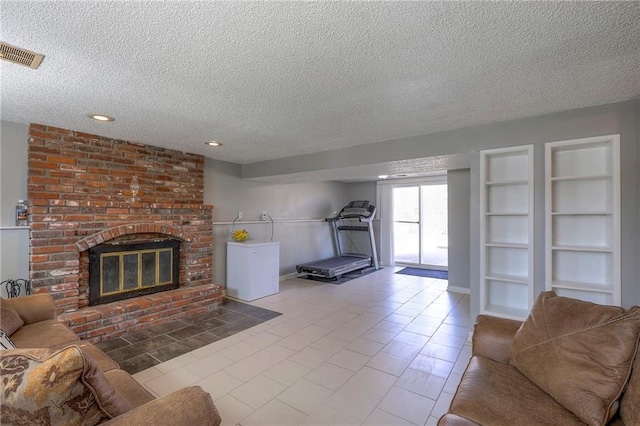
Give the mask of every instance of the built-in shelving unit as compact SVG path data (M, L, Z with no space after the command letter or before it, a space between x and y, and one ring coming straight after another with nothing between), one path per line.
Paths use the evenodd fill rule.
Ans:
M601 304L620 305L620 198L619 165L619 134L598 137L545 143L546 251L546 289L555 291L558 295L576 298Z
M516 319L524 319L528 314L533 302L533 145L480 151L481 211L481 235L480 266L481 280L480 289L481 313Z

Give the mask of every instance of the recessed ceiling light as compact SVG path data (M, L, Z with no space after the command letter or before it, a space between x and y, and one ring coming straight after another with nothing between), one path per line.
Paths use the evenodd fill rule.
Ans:
M379 180L380 179L384 179L388 178L388 175L378 175Z
M215 147L219 147L223 145L222 143L215 141L209 141L204 143L206 144L206 145Z
M89 114L88 116L93 119L98 121L105 122L109 122L114 121L116 120L112 117L102 114Z

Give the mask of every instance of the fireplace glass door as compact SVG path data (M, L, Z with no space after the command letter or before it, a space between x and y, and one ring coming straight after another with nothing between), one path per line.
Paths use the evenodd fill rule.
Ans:
M179 274L178 270L179 242L174 240L149 243L104 245L93 248L90 252L90 305L107 302L178 287Z

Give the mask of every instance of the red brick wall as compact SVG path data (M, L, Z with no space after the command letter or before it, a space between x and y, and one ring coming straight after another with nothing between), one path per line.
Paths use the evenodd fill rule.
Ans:
M212 206L203 205L204 173L204 160L202 156L32 123L29 130L28 169L28 194L30 225L30 276L35 292L47 292L53 295L59 312L73 310L87 306L88 289L85 283L87 272L83 254L88 248L87 241L101 242L124 235L139 233L163 233L161 228L150 227L142 224L164 225L181 233L181 286L194 286L212 284ZM131 201L130 183L135 174L140 187L137 201ZM123 230L115 235L103 231L110 228Z

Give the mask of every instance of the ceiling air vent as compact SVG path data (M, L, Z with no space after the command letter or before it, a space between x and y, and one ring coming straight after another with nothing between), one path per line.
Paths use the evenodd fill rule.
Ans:
M45 55L38 54L18 47L12 46L3 42L0 42L0 59L6 60L14 63L32 68L37 69L41 63Z

